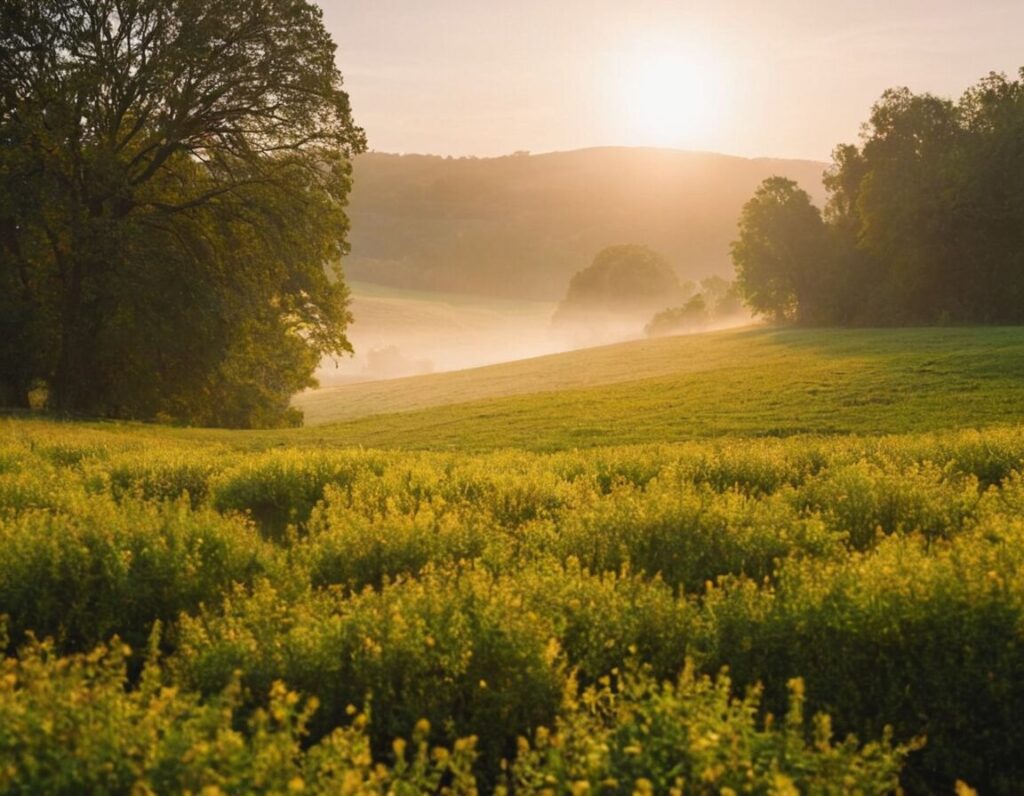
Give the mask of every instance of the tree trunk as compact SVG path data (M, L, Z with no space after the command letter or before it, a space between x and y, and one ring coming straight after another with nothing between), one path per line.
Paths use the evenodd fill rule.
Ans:
M97 412L97 370L95 366L95 350L97 342L95 335L95 320L87 317L83 294L84 276L88 265L81 260L77 259L66 264L61 309L60 349L49 399L50 406L59 412L72 415L93 414Z
M5 380L0 382L0 409L9 409L26 411L30 409L29 392L21 385L13 381Z

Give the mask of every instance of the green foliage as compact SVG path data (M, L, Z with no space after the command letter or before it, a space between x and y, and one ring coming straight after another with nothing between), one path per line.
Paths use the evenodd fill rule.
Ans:
M387 584L378 591L365 591L343 600L329 593L317 593L289 604L267 584L260 584L251 596L236 590L219 613L181 619L175 667L183 683L207 693L222 689L236 670L243 672L243 681L259 694L278 679L318 698L321 708L313 726L320 734L345 721L351 706L369 698L376 718L370 732L382 752L395 737L420 718L427 719L443 742L452 743L459 735L476 735L487 775L495 776L494 762L513 753L516 736L551 721L561 700L564 677L558 664L558 650L541 622L522 609L513 592L480 573L441 570L424 574L420 579Z
M835 547L834 539L815 517L803 518L784 500L775 495L755 500L733 489L721 493L706 485L696 488L658 482L642 490L619 490L591 507L564 513L550 535L550 546L563 561L574 557L591 571L621 571L624 567L658 576L677 589L699 590L706 581L725 574L745 574L759 581L771 575L777 558L806 551L821 555Z
M321 354L351 350L345 335L348 293L338 271L324 270L346 251L344 206L351 182L349 159L366 146L362 131L355 127L319 9L304 0L265 0L240 6L227 0L186 0L169 6L161 0L133 0L127 3L18 0L4 4L0 45L0 295L4 343L0 345L0 403L26 407L30 391L43 385L51 408L65 413L182 421L236 427L296 425L300 418L288 407L290 396L308 385Z
M259 451L280 437L155 429L10 421L0 442L0 602L6 658L0 678L0 778L13 791L152 788L286 789L297 776L309 790L435 789L494 789L624 792L708 791L881 792L899 785L913 792L946 791L960 779L989 793L1013 794L1023 777L1024 657L1024 437L1017 428L879 437L750 438L543 454L509 451L476 454L291 448ZM125 658L114 635L142 649L157 622L162 661ZM805 724L798 709L832 716Z
M829 241L824 246L822 222L804 196L785 222L766 213L765 193L786 181L768 181L743 212L733 255L746 301L756 311L806 323L906 325L965 323L1019 324L1024 316L1024 284L1021 254L1024 249L1024 163L1019 144L1024 128L1024 69L1016 80L994 72L969 89L956 102L903 88L887 90L873 108L859 145L838 146L824 182L831 196L825 213ZM817 259L824 267L808 269L809 259Z
M367 717L362 714L315 745L307 744L307 724L316 710L315 700L304 700L278 682L271 686L265 708L244 711L244 695L236 683L206 700L163 684L158 664L151 658L137 687L126 691L126 657L130 651L116 642L110 648L100 647L86 655L58 658L48 645L32 645L0 665L0 788L6 793L201 793L205 794L310 792L319 794L420 793L476 793L470 769L474 755L472 741L460 741L452 751L429 748L423 728L414 732L412 749L397 739L390 764L372 757L366 733Z
M809 321L820 294L820 285L827 282L831 264L827 232L819 211L813 206L809 195L790 180L774 176L763 183L744 207L739 220L739 236L732 246L732 258L736 268L738 289L755 312L767 315L777 320Z
M755 688L742 701L732 698L729 678L723 675L716 680L697 676L689 666L676 682L657 682L646 670L633 668L586 690L576 697L553 731L539 730L532 745L524 740L511 772L516 791L532 792L554 787L565 793L701 794L742 793L802 794L877 793L897 791L899 770L912 747L892 747L889 736L861 748L853 737L835 745L828 716L816 715L810 733L804 719L804 683L798 679L790 680L791 704L778 728L770 717L758 728L759 692Z
M255 576L275 571L274 557L251 527L206 509L192 512L186 503L153 504L129 500L118 504L104 496L79 495L69 496L64 504L49 510L29 506L0 519L0 613L8 613L11 640L20 644L29 632L56 639L60 649L84 651L116 634L135 646L143 644L156 620L174 620L181 612L197 609L202 604L216 604L230 584L251 582Z
M373 455L327 456L295 452L283 455L279 454L251 458L219 475L212 484L212 505L220 511L242 512L252 517L267 534L276 537L283 534L288 525L306 523L329 483L337 487L345 487L354 482L361 471L380 472Z
M554 317L554 323L584 322L591 318L623 316L634 314L647 315L679 301L684 296L678 278L665 258L648 247L637 245L620 245L606 248L598 253L590 266L576 273L571 279L567 292Z
M891 723L898 737L927 736L927 743L905 778L912 790L934 789L959 777L992 792L1013 793L1024 774L1015 759L1016 716L1024 703L1021 612L1024 601L1021 579L1021 522L1003 514L999 521L959 536L951 543L930 544L921 536L895 537L880 543L875 551L834 562L789 561L783 566L776 589L755 591L749 583L728 584L708 594L708 606L717 618L716 647L707 662L727 663L738 683L764 682L768 688L768 704L778 709L783 679L799 672L807 681L809 703L834 715L841 730L855 730L870 737Z

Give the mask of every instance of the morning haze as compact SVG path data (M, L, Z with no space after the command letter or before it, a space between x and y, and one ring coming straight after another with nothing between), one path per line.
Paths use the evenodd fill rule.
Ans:
M495 156L519 150L542 152L613 144L667 146L744 155L826 160L837 142L855 139L865 111L886 87L901 85L942 95L955 94L990 71L1014 72L1020 64L1020 31L1024 29L1024 5L1016 0L869 0L862 2L799 0L718 0L711 2L580 0L532 0L503 4L465 0L326 0L326 22L339 45L339 60L372 148L379 151ZM685 107L674 127L650 109L661 105ZM668 65L668 75L654 76L660 61ZM629 96L637 90L652 96Z

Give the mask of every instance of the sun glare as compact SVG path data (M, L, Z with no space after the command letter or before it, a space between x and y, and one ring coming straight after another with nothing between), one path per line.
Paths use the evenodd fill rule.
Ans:
M619 65L618 78L625 124L631 139L639 144L661 146L683 146L700 144L714 129L721 115L722 101L722 83L720 73L712 60L695 52L667 52L643 53Z

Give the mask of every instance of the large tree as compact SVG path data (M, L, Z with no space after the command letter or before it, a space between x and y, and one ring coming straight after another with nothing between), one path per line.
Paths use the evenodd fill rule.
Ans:
M833 270L828 234L820 212L812 203L809 195L794 182L782 177L766 179L741 211L738 239L732 244L732 256L736 269L738 287L751 309L779 321L819 322L826 276Z
M956 152L961 134L956 104L931 95L916 95L905 89L888 90L872 110L858 164L849 161L853 174L837 176L847 182L861 176L857 188L858 246L886 267L871 298L880 320L891 323L932 322L945 315L960 319L969 316L962 304L969 277L955 251L949 229L955 214L955 192L950 189L948 168Z
M343 255L347 225L344 208L350 185L350 158L365 147L364 135L354 122L319 9L305 0L0 0L0 320L5 338L0 345L0 399L22 404L31 385L45 383L52 406L59 411L126 416L170 416L196 422L242 425L282 422L290 393L306 384L320 355L346 351L347 293L339 274L324 269Z
M956 287L963 287L967 314L974 320L993 323L1021 323L1024 319L1024 72L1023 68L1017 81L1000 74L991 74L966 92L959 103L962 132L959 151L947 169L954 189L955 208L947 234L952 238L963 279Z

